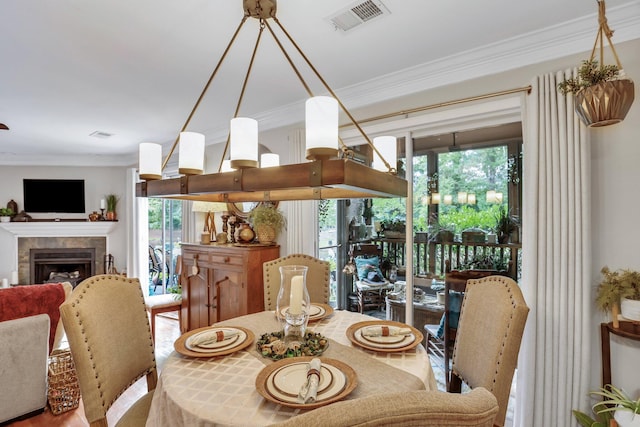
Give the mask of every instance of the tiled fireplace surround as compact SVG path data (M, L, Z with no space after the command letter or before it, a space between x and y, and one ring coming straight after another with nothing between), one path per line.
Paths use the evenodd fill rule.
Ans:
M93 269L95 274L103 274L107 243L105 237L96 237L76 236L72 237L18 237L17 252L19 284L30 284L34 282L30 272L31 262L30 258L31 254L31 249L90 249L95 248L95 256Z

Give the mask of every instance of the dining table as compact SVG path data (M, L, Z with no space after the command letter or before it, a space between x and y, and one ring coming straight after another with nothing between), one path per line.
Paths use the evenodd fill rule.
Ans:
M256 379L265 368L275 362L263 356L257 349L257 341L263 334L279 330L279 323L273 311L264 311L219 322L211 326L222 327L239 327L252 332L256 336L250 346L234 353L211 357L191 357L176 351L171 353L162 367L152 402L146 427L200 426L263 426L285 421L308 410L274 402L264 398L257 390ZM334 310L329 316L308 325L308 330L325 336L329 343L320 358L332 358L349 366L355 371L357 386L343 399L352 399L381 393L418 390L438 390L428 355L422 344L403 351L384 352L371 350L354 344L349 337L347 332L351 326L363 322L380 320L367 315L343 310Z

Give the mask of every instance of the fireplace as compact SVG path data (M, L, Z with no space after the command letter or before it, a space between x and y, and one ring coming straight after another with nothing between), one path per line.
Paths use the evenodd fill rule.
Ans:
M30 237L18 237L17 245L19 284L41 284L50 280L58 282L65 281L80 283L80 281L93 275L104 274L104 261L107 254L107 238L99 236Z
M48 283L55 282L55 283L69 281L74 287L83 280L94 275L95 275L95 267L96 253L95 248L42 248L36 249L32 248L30 251L30 276L34 284Z

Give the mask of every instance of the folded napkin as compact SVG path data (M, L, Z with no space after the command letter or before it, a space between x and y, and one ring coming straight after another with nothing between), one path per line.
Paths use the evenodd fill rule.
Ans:
M235 337L240 333L236 330L213 330L209 332L204 332L198 335L191 340L190 344L194 346L198 346L207 345L229 339Z
M392 326L387 326L381 325L379 326L373 326L365 328L361 332L363 336L373 337L386 336L408 335L412 332L410 328L403 328Z
M317 395L317 391L320 380L321 359L317 358L312 358L308 365L306 379L299 392L298 397L298 403L311 403L315 402Z

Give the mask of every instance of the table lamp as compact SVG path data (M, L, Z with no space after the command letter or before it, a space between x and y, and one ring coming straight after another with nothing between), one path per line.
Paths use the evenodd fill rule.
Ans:
M209 244L216 241L216 235L217 233L215 223L215 212L223 212L227 210L227 206L226 203L216 202L194 201L192 207L192 212L202 212L206 213L204 223L204 227L201 236L200 244Z

